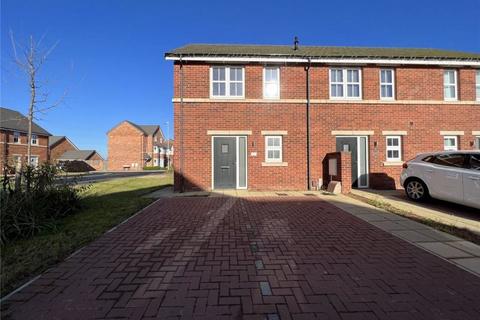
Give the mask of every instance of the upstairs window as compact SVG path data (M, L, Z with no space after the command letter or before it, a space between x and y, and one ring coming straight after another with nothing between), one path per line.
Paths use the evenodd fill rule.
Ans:
M393 100L394 98L394 70L392 69L381 69L380 72L380 98L384 100Z
M457 100L457 71L455 70L445 70L444 73L444 100Z
M361 99L361 73L360 69L356 68L331 68L330 71L330 99Z
M454 151L458 150L458 137L456 136L444 136L444 150L447 151Z
M13 142L16 143L21 143L20 137L20 133L16 131L13 134Z
M38 143L38 138L36 134L32 134L31 137L31 144L33 145L37 145Z
M476 70L476 100L479 101L480 101L480 70Z
M211 67L211 97L236 98L240 98L244 97L244 67Z
M265 161L268 162L282 162L282 136L266 136L265 139L266 153L265 157Z
M280 99L280 89L279 74L280 69L277 67L264 67L263 84L263 97L266 99Z
M401 161L401 136L387 136L386 139L386 160L390 162L394 162Z

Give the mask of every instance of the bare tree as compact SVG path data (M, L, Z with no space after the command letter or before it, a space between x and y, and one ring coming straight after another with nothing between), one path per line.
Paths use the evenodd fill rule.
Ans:
M49 47L43 48L42 45L45 35L41 37L39 41L35 41L32 35L29 38L29 43L25 45L16 41L12 31L10 31L10 37L12 45L14 62L19 68L27 76L30 93L30 98L28 110L28 131L27 154L27 164L31 165L31 151L32 129L32 123L38 113L44 113L48 110L57 107L65 99L66 92L58 99L55 102L48 104L48 99L49 93L43 89L42 83L39 79L39 72L49 56L59 43L58 41Z

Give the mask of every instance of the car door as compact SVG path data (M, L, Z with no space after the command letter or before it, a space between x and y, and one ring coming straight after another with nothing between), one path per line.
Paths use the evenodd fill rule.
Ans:
M475 207L480 209L480 153L475 153L471 154L470 153L468 166L463 175L464 204Z
M440 154L435 156L433 169L432 196L444 200L446 200L458 203L463 203L463 173L466 171L465 164L466 159L465 154L459 153L446 153L444 154Z

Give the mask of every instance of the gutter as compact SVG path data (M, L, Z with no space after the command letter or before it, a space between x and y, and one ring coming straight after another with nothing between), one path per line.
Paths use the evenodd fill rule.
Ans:
M370 64L393 65L430 65L453 66L463 66L480 67L480 61L476 60L462 60L458 59L454 60L436 59L398 59L378 58L374 59L362 58L323 58L297 57L293 58L283 57L252 57L210 56L191 56L187 57L171 56L166 56L165 59L168 60L178 61L181 59L185 61L224 62L243 62L288 63L320 63L325 64L354 65Z
M307 190L311 190L310 173L310 87L309 89L310 83L310 75L309 71L311 66L311 60L312 59L308 58L308 63L305 67L306 75L306 127L306 155L307 161L306 165L307 167L306 171L307 185Z
M180 166L179 170L180 178L180 192L185 192L184 164L184 75L182 55L181 54L179 59L180 63L180 122L179 130L180 136L180 150L179 154L180 158Z

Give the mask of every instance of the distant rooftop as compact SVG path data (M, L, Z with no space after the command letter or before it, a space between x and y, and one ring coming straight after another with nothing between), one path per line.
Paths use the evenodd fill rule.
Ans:
M63 155L59 157L59 160L88 160L92 155L96 153L96 151L94 150L68 150L70 151L66 151Z
M126 121L137 128L141 131L148 135L152 135L161 127L158 125L139 125L134 123L130 121Z
M358 47L309 46L299 45L297 50L293 50L293 46L277 45L248 45L226 44L189 44L164 54L167 57L192 56L263 57L278 57L303 58L307 57L314 58L356 58L379 59L431 59L480 61L480 53L475 53L438 49L416 48Z
M0 128L6 130L17 131L27 133L28 131L28 118L20 113L18 111L2 107L0 107ZM38 125L34 122L32 122L32 133L41 135L50 136L51 134L47 131Z

